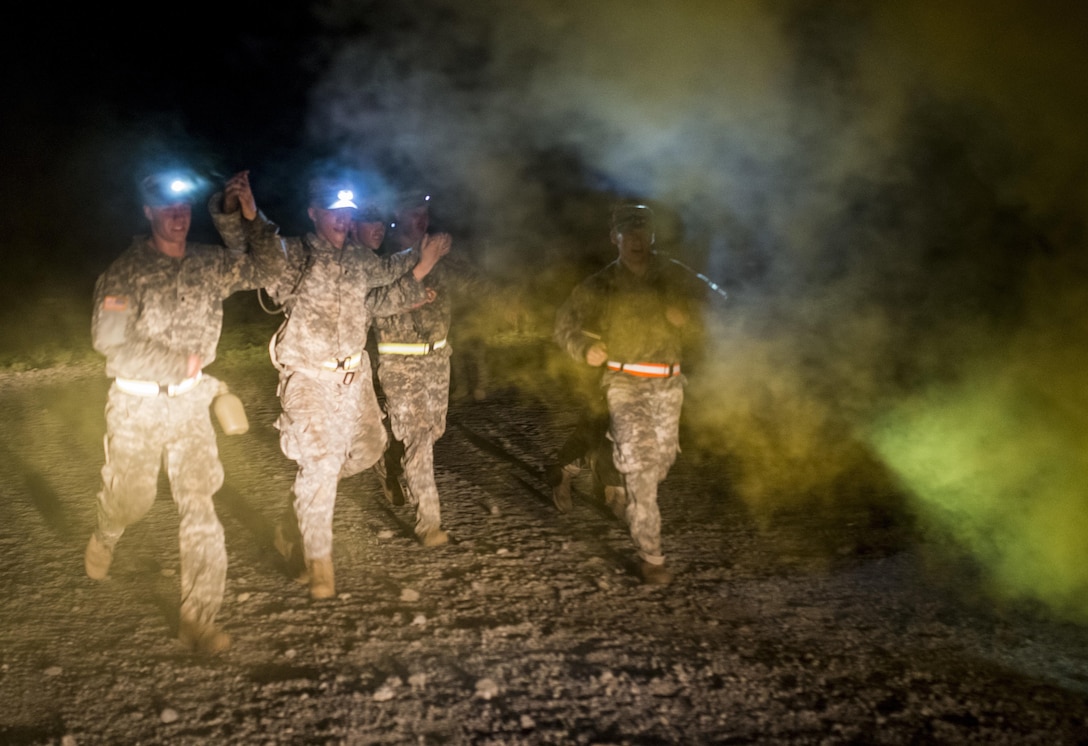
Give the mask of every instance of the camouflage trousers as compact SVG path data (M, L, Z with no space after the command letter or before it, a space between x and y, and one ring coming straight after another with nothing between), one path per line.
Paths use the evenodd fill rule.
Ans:
M665 478L679 451L679 423L683 400L684 378L680 376L663 379L641 379L621 373L607 375L606 394L610 416L609 437L613 442L613 458L615 466L622 476L627 495L626 517L632 539L641 557L648 562L659 564L664 561L661 543L661 525L658 501L658 486Z
M381 355L378 376L386 398L386 408L393 436L404 445L403 472L413 498L417 501L415 531L420 536L441 526L440 502L435 480L433 456L434 444L445 432L450 380L450 352L448 348L426 355Z
M333 516L339 479L362 472L373 465L385 449L387 438L374 390L368 359L364 356L361 366L353 373L297 370L288 370L281 373L279 388L282 412L276 423L282 452L298 465L293 488L293 506L307 561L331 557Z
M209 405L218 391L219 381L206 375L195 389L175 397L160 396L144 397L124 393L114 384L109 391L106 408L105 463L101 471L102 485L98 498L96 537L105 546L115 548L125 529L146 515L156 498L160 468L165 466L172 495L180 516L179 541L181 594L180 616L205 624L212 623L222 604L227 564L223 529L214 509L213 496L223 484L224 474L218 455L216 434L210 419Z

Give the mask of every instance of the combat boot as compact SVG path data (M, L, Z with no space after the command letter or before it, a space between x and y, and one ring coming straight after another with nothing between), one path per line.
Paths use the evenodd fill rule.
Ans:
M216 654L224 652L231 647L231 637L211 623L204 624L192 619L181 618L178 639L187 647L195 652L209 654Z
M604 496L605 502L615 516L620 520L626 522L626 514L627 500L626 489L621 486L606 485L604 489Z
M85 550L85 570L88 577L95 580L103 580L107 577L112 561L113 550L99 541L96 534L92 534Z
M419 543L426 547L439 547L449 542L449 535L441 529L428 529L419 535Z
M405 503L405 497L398 478L396 476L390 477L385 462L384 454L372 467L378 479L385 497L394 506L403 506Z
M643 560L640 564L640 574L643 584L650 585L667 585L672 581L673 577L672 573L662 564L654 564Z
M448 533L440 528L430 528L418 537L421 543L424 547L434 547L444 545L448 543Z
M308 583L308 573L302 553L301 546L301 537L296 530L285 524L285 519L277 523L274 532L273 543L275 548L284 560L287 573L295 578L298 583Z
M333 566L331 557L307 560L307 568L309 577L311 598L317 600L332 598L336 595Z
M572 502L571 483L573 475L577 471L577 467L563 466L553 464L546 467L546 478L552 490L553 502L560 513L568 513L572 508Z

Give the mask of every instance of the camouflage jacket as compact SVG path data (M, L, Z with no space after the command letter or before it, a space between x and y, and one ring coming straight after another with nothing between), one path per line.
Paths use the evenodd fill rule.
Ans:
M312 232L302 237L281 238L278 226L261 214L252 221L243 220L238 213L226 215L213 210L213 220L228 246L248 245L254 253L271 266L271 279L265 286L272 299L283 306L287 318L277 335L274 351L277 364L290 368L316 368L326 361L345 359L363 351L371 316L396 313L423 303L427 298L424 286L409 273L418 261L417 252L405 251L387 258L379 258L370 250L348 243L339 250ZM367 301L369 289L388 285L388 291L379 298Z
M644 276L633 274L617 259L579 284L557 312L554 333L555 341L570 355L583 363L589 347L599 340L606 344L609 360L624 363L647 363L668 364L679 363L686 342L700 325L698 304L703 292L686 271L656 255ZM679 329L666 320L666 309L674 307L686 315L689 322Z
M158 251L147 236L138 236L96 281L91 330L94 349L106 356L107 376L154 381L163 384L177 383L185 378L189 354L199 355L205 366L214 361L222 327L223 300L236 291L254 289L262 285L266 269L255 256L210 245L188 243L183 258L169 257Z
M402 343L437 342L446 338L450 330L453 304L456 296L480 295L487 293L487 283L473 265L461 257L450 253L421 282L436 294L433 301L398 314L374 318L373 324L378 342L397 342ZM384 304L393 287L387 287L371 292L371 302Z

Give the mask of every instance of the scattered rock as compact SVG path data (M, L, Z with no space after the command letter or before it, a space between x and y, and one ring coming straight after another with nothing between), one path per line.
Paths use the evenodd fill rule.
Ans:
M477 681L475 687L475 693L477 697L488 701L499 694L499 688L496 682L489 678L484 678Z

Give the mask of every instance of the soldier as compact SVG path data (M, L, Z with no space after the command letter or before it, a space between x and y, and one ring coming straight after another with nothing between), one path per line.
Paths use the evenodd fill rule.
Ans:
M386 235L388 219L384 207L376 201L368 201L361 205L353 219L350 230L350 241L379 255ZM398 476L401 472L400 464L404 446L398 441L392 440L387 447L384 454L376 461L373 467L386 498L395 506L401 506L406 502ZM372 372L378 368L378 356L376 334L372 326L368 333L365 349L370 360ZM387 409L385 396L379 381L374 381L374 387L383 418L387 420ZM386 434L390 436L390 429L386 421Z
M346 241L356 204L349 184L320 177L310 182L308 215L314 230L301 237L281 238L278 227L262 214L240 226L227 215L212 215L229 245L243 239L260 255L272 257L275 277L266 287L273 300L283 305L286 317L269 348L280 374L279 389L282 412L277 422L282 452L299 465L293 487L293 515L286 511L277 529L276 547L289 562L302 562L313 600L336 596L332 554L332 520L339 480L371 467L385 449L386 437L372 383L370 363L364 349L371 314L395 312L426 302L428 295L421 281L449 249L449 238L437 237L421 243L419 249L384 260ZM389 285L381 304L367 303L368 290L381 285Z
M477 272L464 261L445 261L425 279L428 293L427 304L402 313L373 319L378 345L378 378L385 397L389 424L394 440L386 459L387 478L394 481L398 465L402 469L409 498L416 506L415 533L422 546L431 547L447 544L449 534L441 528L440 502L434 475L433 452L435 442L444 434L449 401L451 347L447 338L450 330L453 295L483 283ZM428 234L430 197L420 191L400 195L395 208L394 243L398 246L413 246L440 237L448 243L448 234ZM376 299L386 295L389 291L383 288L371 293Z
M662 259L653 251L654 230L652 209L644 205L622 204L612 211L611 240L618 250L617 259L578 285L556 314L555 339L569 355L594 367L604 367L601 382L609 414L608 435L612 442L612 460L622 479L624 505L622 509L640 559L639 574L646 584L668 584L672 578L662 551L657 491L679 452L678 434L685 378L681 372L680 360L684 337L699 323L694 305L698 291L687 274L674 264Z
M107 578L115 548L125 529L146 514L155 500L161 463L166 465L171 491L181 517L179 529L181 600L178 639L197 652L218 653L229 649L231 638L214 624L223 599L227 562L223 530L214 509L213 495L223 484L224 474L209 413L210 402L226 388L201 370L214 361L223 319L223 300L236 291L260 287L264 274L255 256L188 241L194 180L158 173L141 182L142 209L150 225L150 235L137 237L96 281L92 322L93 347L106 357L106 373L113 378L106 408L105 463L98 497L97 524L85 550L85 573L95 581ZM243 172L232 177L215 209L233 215L255 216L255 207L244 199L248 176Z

